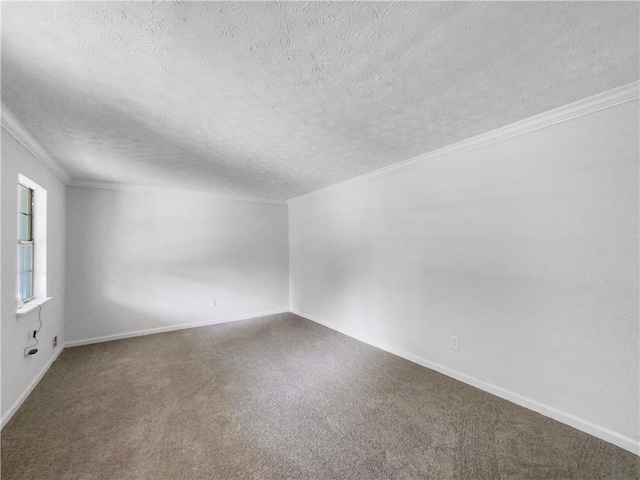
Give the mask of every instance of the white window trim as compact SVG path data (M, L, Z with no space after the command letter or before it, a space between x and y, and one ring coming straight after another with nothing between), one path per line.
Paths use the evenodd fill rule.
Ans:
M53 297L45 297L43 298L32 298L29 302L25 304L21 307L17 308L16 314L21 315L25 314L33 310L39 306L45 303Z
M33 231L34 253L34 273L33 298L27 303L18 302L17 310L17 314L24 314L49 300L52 297L47 297L47 191L39 185L20 173L17 179L19 183L33 190Z

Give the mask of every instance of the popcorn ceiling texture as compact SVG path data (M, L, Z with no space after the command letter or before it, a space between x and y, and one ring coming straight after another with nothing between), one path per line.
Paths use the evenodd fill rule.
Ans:
M354 3L183 3L175 1L163 3L85 2L4 2L2 6L2 100L75 180L112 182L214 191L219 193L287 199L447 145L638 79L638 2Z

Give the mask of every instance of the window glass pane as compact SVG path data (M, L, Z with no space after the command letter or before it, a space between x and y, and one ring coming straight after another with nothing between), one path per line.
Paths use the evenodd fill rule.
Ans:
M32 214L34 194L33 190L19 183L18 188L18 235L17 282L18 298L22 300L27 300L33 297L34 289L34 252L32 222L33 219Z
M33 244L19 244L18 247L18 272L25 272L33 270Z
M22 185L19 185L19 212L29 214L31 213L32 194L32 190Z
M22 213L18 213L18 240L28 241L32 240L31 229L31 217Z
M25 272L19 274L18 284L19 286L19 290L18 295L21 300L27 299L33 296L33 272Z

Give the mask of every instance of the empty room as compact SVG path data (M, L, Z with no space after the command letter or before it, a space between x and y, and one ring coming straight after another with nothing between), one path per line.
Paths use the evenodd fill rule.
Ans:
M1 14L1 379L1 475L3 480L366 479L640 479L639 163L640 159L640 2L176 2L2 1Z

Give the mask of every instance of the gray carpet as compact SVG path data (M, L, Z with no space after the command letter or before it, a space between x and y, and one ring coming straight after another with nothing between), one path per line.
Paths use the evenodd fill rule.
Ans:
M364 344L289 313L251 320L66 349L2 433L2 479L315 479L640 479L640 458L614 446L484 392Z

